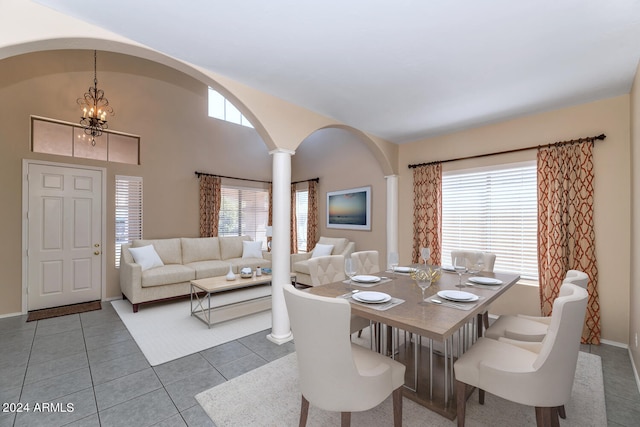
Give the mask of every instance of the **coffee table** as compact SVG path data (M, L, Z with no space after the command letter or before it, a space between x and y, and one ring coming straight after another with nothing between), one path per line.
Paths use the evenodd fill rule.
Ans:
M212 295L223 292L232 292L236 290L260 286L271 286L271 275L264 274L260 277L242 278L237 275L235 280L231 281L227 280L225 276L221 276L195 280L190 281L191 315L201 320L210 328L214 324L239 317L271 309L271 294L244 299L239 301L215 307L211 307ZM296 276L292 273L291 278L294 282Z

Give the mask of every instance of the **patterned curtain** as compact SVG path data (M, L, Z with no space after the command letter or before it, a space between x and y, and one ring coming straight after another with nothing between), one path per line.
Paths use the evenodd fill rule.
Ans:
M219 216L221 204L221 177L206 175L199 175L200 197L200 237L216 237L218 234Z
M268 217L267 226L271 226L274 224L272 223L273 217L273 184L270 182L268 185ZM272 239L272 237L267 237L267 245L269 245L269 243Z
M311 252L313 249L319 237L319 223L318 216L319 218L318 205L318 183L311 179L308 183L308 203L307 226L307 252Z
M291 254L298 253L297 246L297 228L296 205L296 184L291 184L291 221L290 226L291 230L290 247Z
M414 229L412 263L420 262L420 251L422 247L430 247L430 253L429 264L441 265L442 210L442 167L441 162L427 165L415 167L413 171L414 211L413 229Z
M559 289L567 271L573 269L585 272L589 277L588 291L589 295L586 318L582 336L582 344L600 344L600 321L598 288L597 284L598 274L595 253L595 236L593 224L593 213L594 177L592 153L593 145L592 141L583 142L571 144L558 144L538 149L537 159L538 201L538 230L540 293L542 315L547 316L551 314L553 302L559 293Z

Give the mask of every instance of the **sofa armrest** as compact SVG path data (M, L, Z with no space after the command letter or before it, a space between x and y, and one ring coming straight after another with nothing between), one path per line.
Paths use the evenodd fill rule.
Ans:
M139 264L133 263L121 262L119 269L121 291L130 301L135 302L136 289L137 290L141 289L141 277L142 269Z
M266 250L263 250L262 253L263 258L267 260L272 261L272 253Z
M304 261L310 259L311 255L311 251L307 253L303 253L291 254L290 257L291 266L293 269L293 265L297 262Z

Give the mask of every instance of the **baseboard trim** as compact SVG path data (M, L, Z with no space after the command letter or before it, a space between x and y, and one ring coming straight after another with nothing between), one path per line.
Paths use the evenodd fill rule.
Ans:
M629 349L629 346L627 344L609 340L601 339L601 343L621 348L628 349Z
M11 317L20 316L26 313L16 312L14 313L9 313L0 315L0 319L2 318L6 318Z

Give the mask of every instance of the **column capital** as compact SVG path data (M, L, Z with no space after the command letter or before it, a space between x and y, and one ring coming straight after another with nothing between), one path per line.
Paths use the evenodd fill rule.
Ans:
M390 179L394 178L396 179L400 176L397 174L392 174L390 175L385 175L384 178L386 179Z

